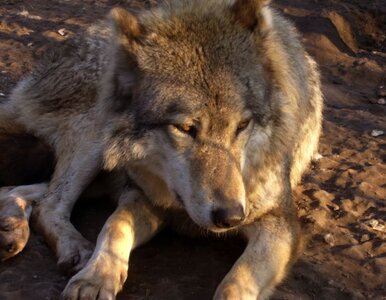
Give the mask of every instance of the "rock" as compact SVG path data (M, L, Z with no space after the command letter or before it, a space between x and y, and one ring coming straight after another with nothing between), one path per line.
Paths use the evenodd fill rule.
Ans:
M58 33L62 36L66 36L68 33L68 31L64 28L62 28L58 30Z
M363 234L360 239L361 244L362 243L366 242L370 240L370 238L369 234Z
M333 246L335 245L335 240L332 234L330 233L326 234L323 237L324 240L328 245Z
M380 97L386 97L386 87L382 85L378 87L377 91L377 95Z
M386 234L385 225L380 223L379 221L375 219L372 219L368 221L367 220L366 225L367 225L371 228L378 231L383 232L385 232Z
M371 131L371 136L376 137L380 136L384 134L384 131L382 130L375 130L377 129Z
M386 103L386 99L384 98L379 98L377 102L377 103L381 105L385 105Z

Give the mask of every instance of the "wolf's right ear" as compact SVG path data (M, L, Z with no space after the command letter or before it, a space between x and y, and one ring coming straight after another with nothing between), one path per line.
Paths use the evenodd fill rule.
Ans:
M114 54L115 62L113 81L114 110L119 111L125 110L130 104L137 81L138 75L138 69L136 55L136 49L143 31L138 19L135 15L123 8L117 7L111 10L109 17L113 24L115 32L116 53Z
M143 29L139 22L138 18L133 14L125 9L120 7L114 7L110 12L110 17L115 27L117 37L120 43L124 45L136 41L143 33Z

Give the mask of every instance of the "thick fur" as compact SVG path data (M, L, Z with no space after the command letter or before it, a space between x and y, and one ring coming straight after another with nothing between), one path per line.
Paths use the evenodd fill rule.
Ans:
M322 106L319 77L315 62L306 54L292 25L262 0L235 1L173 0L149 11L136 15L119 8L113 9L108 20L91 27L83 37L69 43L58 53L51 54L40 63L32 74L17 85L8 102L0 106L5 132L10 128L9 120L45 141L55 152L57 163L45 196L33 210L33 221L57 253L60 265L79 272L71 279L64 292L65 299L114 299L125 281L131 249L150 239L163 225L176 224L179 230L238 233L248 238L247 248L217 289L214 299L263 299L269 297L274 287L283 279L299 248L300 236L291 190L297 183L316 151L321 128ZM118 207L101 232L90 260L92 247L71 224L69 219L72 207L80 194L101 168L112 171L120 169L117 189Z

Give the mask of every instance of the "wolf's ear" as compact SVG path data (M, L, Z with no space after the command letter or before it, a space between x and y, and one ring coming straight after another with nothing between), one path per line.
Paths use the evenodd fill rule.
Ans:
M231 9L234 14L237 21L243 26L248 29L252 31L258 30L263 34L267 31L270 26L271 21L270 18L271 18L269 10L266 9L271 0L236 0Z
M110 12L110 17L113 22L114 26L115 26L116 34L121 43L131 42L137 40L143 33L143 29L139 22L138 18L133 14L125 9L120 7L114 7Z
M113 24L115 32L116 52L114 55L115 63L113 79L113 83L114 109L117 111L125 110L130 104L137 81L138 75L138 69L136 55L136 50L139 44L139 40L143 34L143 30L137 17L130 12L117 6L110 11L110 19Z

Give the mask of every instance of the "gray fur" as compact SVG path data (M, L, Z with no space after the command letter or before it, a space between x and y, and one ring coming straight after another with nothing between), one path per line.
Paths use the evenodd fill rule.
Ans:
M34 209L34 221L56 251L61 264L81 271L70 280L64 292L66 299L113 299L122 286L128 265L114 263L113 254L127 262L131 250L151 237L168 221L197 231L240 233L248 239L248 247L217 289L214 299L265 299L283 278L299 249L300 235L291 190L297 183L316 151L321 127L322 97L316 64L305 52L292 25L267 5L269 1L256 0L242 1L167 1L157 8L135 15L122 9L113 9L109 19L91 27L85 35L66 46L61 52L43 60L32 74L18 84L6 105L0 106L0 116L12 112L17 124L49 143L55 151L58 163L44 199ZM123 189L116 212L112 215L99 236L96 248L90 260L91 246L71 225L69 219L72 208L80 193L101 168L124 171L140 189L130 186ZM221 209L234 214L237 207L239 216L226 226L218 226L212 213Z

